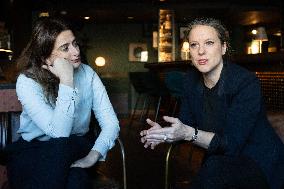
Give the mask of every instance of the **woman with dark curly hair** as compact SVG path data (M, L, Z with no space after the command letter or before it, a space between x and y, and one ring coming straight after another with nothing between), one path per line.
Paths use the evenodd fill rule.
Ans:
M243 68L224 59L223 58L228 50L229 44L229 40L228 33L224 26L218 20L210 18L205 18L192 21L189 26L189 42L191 58L194 68L189 71L184 81L184 95L179 118L164 116L164 120L172 126L162 128L159 124L148 119L147 122L151 127L150 129L141 131L141 140L146 148L150 146L153 150L159 143L166 142L173 142L183 140L187 140L205 149L207 153L203 163L197 175L193 180L190 188L195 189L249 189L253 188L262 189L279 189L283 186L284 180L284 146L280 139L274 131L267 119L266 112L263 103L259 82L257 78L254 74Z
M87 65L81 62L80 54L80 50L73 32L70 26L64 21L60 19L50 18L43 18L36 23L30 40L17 62L21 72L17 79L16 87L16 91L23 108L20 119L20 127L18 132L21 136L19 140L6 147L9 156L7 168L11 188L15 189L22 188L37 188L54 189L73 188L71 189L91 188L90 182L84 168L88 168L94 165L97 161L105 159L108 150L113 147L119 131L119 125L118 120L109 99L105 88L100 79L93 69ZM94 133L90 131L89 125L90 123L91 111L93 111L99 124L101 131L96 139Z

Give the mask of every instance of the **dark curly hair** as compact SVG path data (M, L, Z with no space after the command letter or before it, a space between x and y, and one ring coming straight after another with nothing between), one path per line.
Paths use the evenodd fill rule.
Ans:
M47 102L51 104L55 103L58 91L59 79L53 74L46 70L41 67L46 64L45 60L51 55L56 39L60 33L66 30L72 30L70 24L63 19L57 18L44 17L39 19L36 23L33 29L30 41L28 43L17 60L17 66L20 72L28 77L33 79L41 85L43 89Z

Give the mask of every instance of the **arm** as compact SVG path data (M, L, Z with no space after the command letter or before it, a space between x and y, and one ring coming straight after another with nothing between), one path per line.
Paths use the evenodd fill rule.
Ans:
M47 103L41 87L40 85L33 80L22 75L17 79L16 91L19 99L24 109L36 126L37 126L41 129L43 133L49 136L54 138L61 137L66 137L70 135L72 129L73 121L73 116L75 108L76 93L74 89L68 86L60 84L59 87L58 95L54 109L50 104Z
M171 123L169 127L164 127L162 128L158 123L154 122L149 119L146 120L147 122L151 127L150 129L141 131L140 134L142 138L141 137L141 142L146 144L144 144L145 149L149 146L153 149L159 144L163 142L173 142L182 140L186 140L191 141L193 136L195 132L194 128L184 124L177 118L165 116L163 118L167 123ZM206 149L208 149L210 143L215 133L203 131L198 131L198 136L194 143Z
M94 72L92 81L93 99L93 103L92 108L94 112L95 116L98 121L100 128L101 126L101 131L92 149L100 153L101 154L103 159L105 159L108 150L110 150L114 145L120 129L119 126L119 122L111 104L105 88L100 79L96 73L95 74Z
M248 140L251 133L254 130L258 114L260 111L261 103L261 95L259 82L256 77L252 77L250 74L250 77L243 78L240 82L241 83L232 97L228 106L226 120L223 134L216 134L212 140L209 149L208 148L209 153L224 153L228 155L238 155L241 151Z
M226 153L231 155L238 154L246 142L250 134L254 127L258 112L259 112L261 100L260 91L260 87L256 78L257 77L247 77L242 79L241 83L238 87L237 92L232 98L232 101L228 108L227 112L224 134L222 135L210 132L199 130L197 139L194 143L206 149L208 149L209 153ZM178 118L164 117L164 121L171 123L171 127L167 127L163 128L155 123L147 122L153 127L152 128L141 132L142 142L146 142L146 148L153 143L159 143L163 142L164 137L167 136L167 142L171 142L181 140L191 140L194 132L195 123L186 101L183 102L181 110L181 122ZM187 124L183 124L184 121ZM152 129L154 127L158 129Z

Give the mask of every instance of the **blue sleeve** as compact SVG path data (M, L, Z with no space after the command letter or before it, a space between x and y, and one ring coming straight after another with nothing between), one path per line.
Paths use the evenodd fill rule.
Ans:
M114 145L120 129L119 126L119 122L113 108L108 96L105 88L100 79L96 73L94 73L92 84L93 96L93 101L92 108L94 112L96 118L101 128L101 131L92 149L97 151L100 152L103 157L104 160L105 158L108 150L110 150Z
M47 102L42 89L38 83L31 79L24 76L25 75L20 75L17 81L16 87L16 91L19 99L24 109L28 114L34 123L47 135L53 138L64 137L68 137L71 133L73 122L73 118L75 107L75 102L77 98L76 90L68 86L63 85L59 85L58 97L57 97L55 106L53 107Z

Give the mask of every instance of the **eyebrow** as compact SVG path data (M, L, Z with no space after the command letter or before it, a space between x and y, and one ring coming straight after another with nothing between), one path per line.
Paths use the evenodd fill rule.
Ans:
M66 45L70 46L68 45L73 44L76 40L76 38L74 38L73 41L69 42L71 43L68 42L61 45L56 49L59 49L66 46Z

